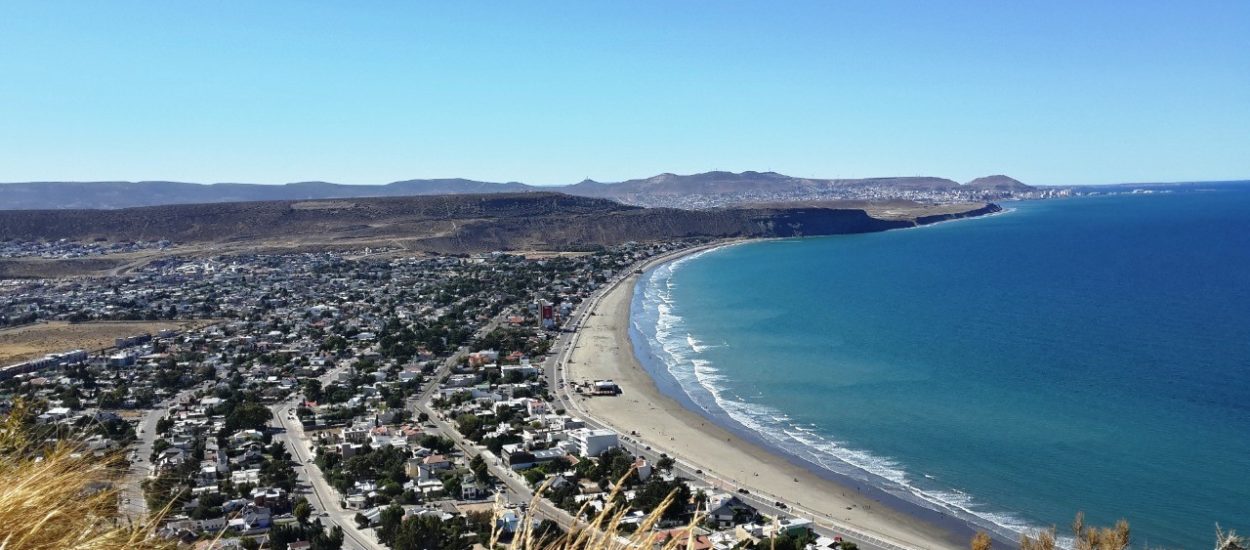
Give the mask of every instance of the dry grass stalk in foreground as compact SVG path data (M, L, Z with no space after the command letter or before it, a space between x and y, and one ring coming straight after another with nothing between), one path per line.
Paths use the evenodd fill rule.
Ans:
M695 528L705 516L697 511L686 528L687 537L669 537L660 545L661 533L652 529L660 522L663 512L674 502L672 494L646 516L632 533L622 531L622 523L630 509L621 505L624 501L619 492L625 481L633 472L632 468L615 485L605 499L606 505L587 522L578 521L578 526L561 536L545 540L534 532L533 527L543 502L541 496L546 490L550 482L545 483L535 492L519 530L507 546L508 550L623 550L627 549L670 550L693 547ZM495 548L499 540L500 530L496 527L488 547ZM582 506L574 516L582 517L589 503ZM496 512L497 518L502 510L497 499Z
M1233 531L1224 532L1217 523L1216 530L1216 550L1247 550L1248 548L1246 539L1238 535Z
M157 522L155 518L142 525L134 525L119 519L116 490L107 487L119 476L119 457L115 455L103 458L78 453L73 443L60 442L44 447L33 443L24 420L29 410L25 403L18 401L0 427L0 550L71 550L160 549L173 547L173 543L153 537Z
M1128 521L1121 519L1111 528L1101 528L1086 526L1083 513L1078 512L1072 524L1073 540L1073 550L1127 550L1131 543L1131 533ZM1054 550L1059 547L1056 538L1056 529L1053 527L1030 534L1022 534L1019 550ZM1215 550L1248 550L1245 539L1236 535L1234 531L1224 532L1217 524ZM972 550L991 550L991 539L985 532L978 532L973 538L970 546Z
M1098 528L1085 525L1083 513L1078 512L1072 524L1073 541L1073 550L1125 550L1129 548L1131 541L1131 534L1128 522L1122 519L1117 522L1114 527L1108 527ZM1052 550L1058 547L1055 527L1036 532L1034 535L1025 534L1021 536L1020 550Z

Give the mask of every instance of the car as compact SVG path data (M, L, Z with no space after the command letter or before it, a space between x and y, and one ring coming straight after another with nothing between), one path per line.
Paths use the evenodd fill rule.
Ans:
M739 488L737 491L738 493L743 494L750 494L750 493L747 489L743 488Z
M783 510L788 508L788 506L784 503L780 501L776 501L775 504L776 507Z
M701 469L696 469L695 472L696 474L701 475L704 473Z

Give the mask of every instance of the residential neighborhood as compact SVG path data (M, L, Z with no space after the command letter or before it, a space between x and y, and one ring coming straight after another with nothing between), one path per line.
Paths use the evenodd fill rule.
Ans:
M622 528L639 529L645 515L672 497L658 526L664 537L691 537L696 548L754 547L783 541L794 548L853 548L814 534L800 518L768 517L736 495L679 474L672 458L630 452L629 437L594 425L558 405L557 392L597 399L619 399L620 389L610 380L549 380L550 367L580 305L608 283L632 271L640 261L691 246L686 242L625 245L589 254L527 256L499 253L457 257L322 253L195 258L160 261L108 280L38 279L5 284L0 322L66 321L84 323L114 320L170 319L202 321L196 328L129 335L103 350L65 350L0 369L0 408L19 411L57 437L85 441L83 452L124 454L130 472L119 488L120 507L134 517L162 513L160 535L196 547L285 548L416 548L436 539L440 548L468 548L488 544L493 533L511 536L529 516L544 533L580 528L614 498L629 509ZM551 505L529 509L536 494ZM704 519L687 534L696 513Z

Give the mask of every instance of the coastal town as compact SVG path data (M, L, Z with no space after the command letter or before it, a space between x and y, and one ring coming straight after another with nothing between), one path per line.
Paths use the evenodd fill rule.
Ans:
M393 253L334 252L161 259L119 277L100 279L37 279L6 282L0 323L13 327L68 322L70 327L122 321L163 320L183 322L182 328L127 334L100 349L64 349L8 365L0 371L0 407L51 437L82 443L81 453L123 456L128 469L116 485L121 510L135 521L159 513L159 535L196 548L471 548L527 529L551 534L589 528L588 520L609 507L622 510L621 530L654 529L658 540L689 539L693 548L905 548L909 545L852 528L775 496L729 482L627 429L610 426L586 411L587 403L631 399L613 379L569 376L578 339L604 294L628 287L645 265L709 246L697 240L647 244L631 243L588 254L491 254L409 257ZM656 522L647 515L670 500Z

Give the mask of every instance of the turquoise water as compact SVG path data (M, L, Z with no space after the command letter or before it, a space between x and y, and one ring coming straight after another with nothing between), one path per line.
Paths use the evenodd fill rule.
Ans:
M872 482L888 491L1014 538L1013 531L1044 525L1067 526L1078 509L1096 524L1130 519L1139 547L1210 548L1215 524L1250 531L1250 184L1231 184L1200 191L1009 203L1006 214L883 233L761 242L726 247L653 269L637 288L632 311L635 347L664 390L732 428L750 431L773 447L839 474Z

